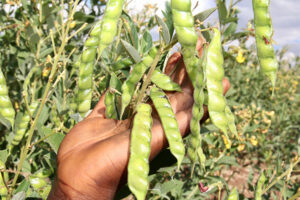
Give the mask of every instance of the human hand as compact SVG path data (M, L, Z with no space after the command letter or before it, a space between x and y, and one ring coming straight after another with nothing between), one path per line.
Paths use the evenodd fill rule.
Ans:
M119 121L105 118L105 114L104 95L103 95L91 114L81 122L76 125L65 137L60 147L57 157L58 164L57 177L48 199L52 200L67 199L107 199L113 199L117 190L121 185L126 183L127 167L129 159L130 133L130 120ZM165 71L168 75L176 66L175 73L171 74L172 79L181 86L183 92L168 93L169 99L177 119L181 135L184 136L189 132L189 124L191 117L191 113L193 102L193 87L187 75L181 54L177 52L170 57ZM153 120L150 161L162 150L167 146L167 141L158 117L154 113ZM230 85L228 80L224 78L223 82L224 92L228 90ZM207 109L205 107L205 113L204 118L208 117ZM198 48L200 55L202 48ZM202 46L200 41L198 47Z

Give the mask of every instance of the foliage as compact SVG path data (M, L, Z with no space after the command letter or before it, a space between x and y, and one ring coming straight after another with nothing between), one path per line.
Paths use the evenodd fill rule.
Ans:
M222 171L231 171L234 167L250 165L253 169L253 173L245 174L248 178L246 190L254 192L257 179L261 168L265 169L266 185L272 186L270 190L265 190L263 197L267 199L284 197L289 198L296 194L299 187L299 176L295 175L299 168L300 142L298 134L300 130L300 90L300 57L288 62L284 59L285 49L278 52L279 65L278 76L273 97L272 88L268 80L260 74L255 47L246 45L247 41L254 36L251 22L246 30L237 31L238 11L231 3L227 8L225 0L217 0L217 9L213 8L196 15L197 25L203 29L207 27L203 22L213 12L219 12L220 28L222 35L225 75L231 80L231 88L226 96L229 105L233 107L239 138L233 137L231 149L226 148L227 138L221 137L218 129L207 120L201 128L203 152L207 158L204 168L197 163L195 167L194 176L191 177L190 161L185 158L179 172L172 156L168 150L164 151L154 161L150 168L150 187L146 199L205 199L217 196L225 197L225 190L228 195L232 187ZM0 44L0 65L9 89L9 96L17 113L15 123L20 124L25 115L30 117L26 130L25 136L18 146L11 147L14 136L19 130L17 124L10 130L6 125L10 123L0 115L1 148L0 160L7 165L0 172L9 174L1 188L8 186L9 190L14 197L47 198L50 182L54 180L56 168L56 156L59 145L65 135L82 117L77 111L76 96L78 92L78 62L89 30L98 22L98 18L102 16L106 3L102 1L71 1L67 3L45 0L43 1L2 1L0 11ZM171 48L177 41L173 37L174 30L170 5L167 4L163 19L152 14L158 9L150 4L145 7L145 12L130 16L126 7L120 19L118 36L111 46L104 50L101 58L94 67L92 108L107 87L114 96L116 108L120 110L121 85L129 75L132 64L139 63L155 43L165 43L166 50L158 61L158 69L163 70ZM135 93L133 97L134 101L127 109L127 115L143 97ZM150 33L156 31L160 25L161 41L154 41ZM209 32L202 32L206 41L212 41ZM36 101L39 105L35 112L30 107ZM238 188L241 199L249 198ZM239 46L232 45L232 41L239 41ZM123 195L123 189L119 195Z

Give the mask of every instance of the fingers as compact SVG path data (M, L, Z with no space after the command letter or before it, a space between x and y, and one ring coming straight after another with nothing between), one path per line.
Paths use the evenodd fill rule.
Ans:
M101 96L101 97L99 101L93 110L86 118L86 119L91 118L97 117L100 118L105 118L105 105L104 101L105 99L105 95L107 91Z
M223 95L225 95L228 91L230 88L230 83L228 79L227 78L223 78Z
M197 50L200 57L202 57L203 51L203 46L205 42L205 39L202 37L198 37L196 48L196 50Z

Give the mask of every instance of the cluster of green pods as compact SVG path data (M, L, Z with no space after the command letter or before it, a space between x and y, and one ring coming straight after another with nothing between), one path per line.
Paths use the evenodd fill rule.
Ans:
M130 75L127 79L122 86L122 97L121 116L123 116L123 114L126 108L130 103L137 85L145 73L148 68L150 67L153 62L155 57L158 52L158 51L156 47L152 47L154 48L151 48L148 54L143 58L142 62L139 63L134 66Z
M3 117L9 121L10 121L12 128L14 124L15 112L15 111L10 100L8 93L8 89L6 85L6 81L4 75L0 68L0 113Z
M204 77L200 60L196 56L196 47L198 36L194 27L194 18L191 11L191 0L172 0L171 3L174 26L175 26L176 30L177 37L182 47L182 52L186 69L194 87L194 97L193 116L190 123L191 133L190 140L189 138L188 154L194 165L197 159L197 153L201 163L204 167L205 158L201 146L200 121L203 116L204 110L203 112L204 95L203 91L204 83Z
M82 54L81 57L79 69L78 96L77 94L78 107L78 111L83 117L90 109L92 96L93 80L93 69L95 62L97 52L99 58L103 50L112 43L115 36L117 32L117 24L121 14L124 2L124 0L108 0L103 19L97 23L90 33L90 37L85 41L85 49Z
M20 145L19 144L20 142L23 138L26 132L28 125L30 121L30 116L28 112L29 111L25 111L19 123L17 124L16 125L16 133L13 139L11 144L14 146ZM33 101L29 107L29 110L31 114L32 116L36 110L37 109L39 104L38 103L36 100L34 103Z
M273 30L271 17L269 11L270 0L252 0L254 14L255 34L257 49L257 53L258 57L261 67L261 71L270 79L273 86L275 86L277 69L278 68L278 64L272 43Z
M159 89L155 87L153 87L150 93L150 97L157 111L164 130L166 136L169 144L171 153L176 157L178 165L178 170L180 166L185 154L185 150L182 138L175 115L169 102L164 92L163 92Z
M149 158L151 150L151 139L152 135L151 131L152 125L152 118L151 114L152 110L151 106L148 104L142 104L137 105L137 112L134 118L132 131L131 132L130 157L128 167L128 185L133 194L136 196L137 200L141 200L145 199L147 192L149 184L148 180L149 166Z

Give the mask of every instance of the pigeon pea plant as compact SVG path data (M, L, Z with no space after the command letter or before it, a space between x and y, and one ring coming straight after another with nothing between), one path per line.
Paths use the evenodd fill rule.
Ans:
M26 2L6 1L7 10L0 8L3 15L1 19L0 38L4 48L0 50L0 117L2 138L0 156L1 171L0 192L2 200L25 196L31 198L46 198L50 190L50 182L55 174L55 158L60 143L67 132L87 115L100 96L105 94L106 117L119 120L133 119L128 170L128 187L138 200L146 199L151 185L149 179L149 164L152 118L152 109L157 111L170 147L170 151L177 161L177 171L183 171L189 162L185 157L186 151L190 160L191 174L192 179L194 170L196 174L208 179L208 174L223 157L212 161L203 147L200 123L204 113L203 105L207 105L211 120L216 131L220 130L224 140L225 149L223 155L233 142L239 142L234 116L223 94L222 80L224 76L223 44L243 36L236 34L237 13L233 7L237 2L231 1L227 10L225 0L217 0L217 6L193 16L191 0L174 0L166 1L166 9L163 13L164 18L157 16L146 17L139 14L133 18L129 15L128 4L125 0L92 1L88 3L84 1L74 0L69 2L43 0ZM191 133L186 142L181 136L175 116L165 91L172 92L181 92L181 88L164 71L169 56L178 43L180 44L183 60L194 89L194 103L190 125ZM258 55L263 73L272 68L272 82L274 87L277 64L272 47L270 16L268 12L269 1L254 0L254 7ZM223 187L224 183L216 179L211 179L207 188L201 184L200 190L207 193ZM205 27L204 22L215 11L219 12L219 24ZM203 55L199 55L196 48L198 36L204 40ZM237 199L238 193L236 189L229 194L229 199ZM266 188L259 182L259 196L266 192ZM150 32L158 30L158 41L154 41ZM266 56L263 48L272 49L271 53ZM83 9L91 6L91 11L88 15ZM193 191L185 197L192 198L197 190ZM265 17L265 25L259 22L261 17ZM264 35L262 28L267 28L268 35ZM272 62L264 62L271 57Z

